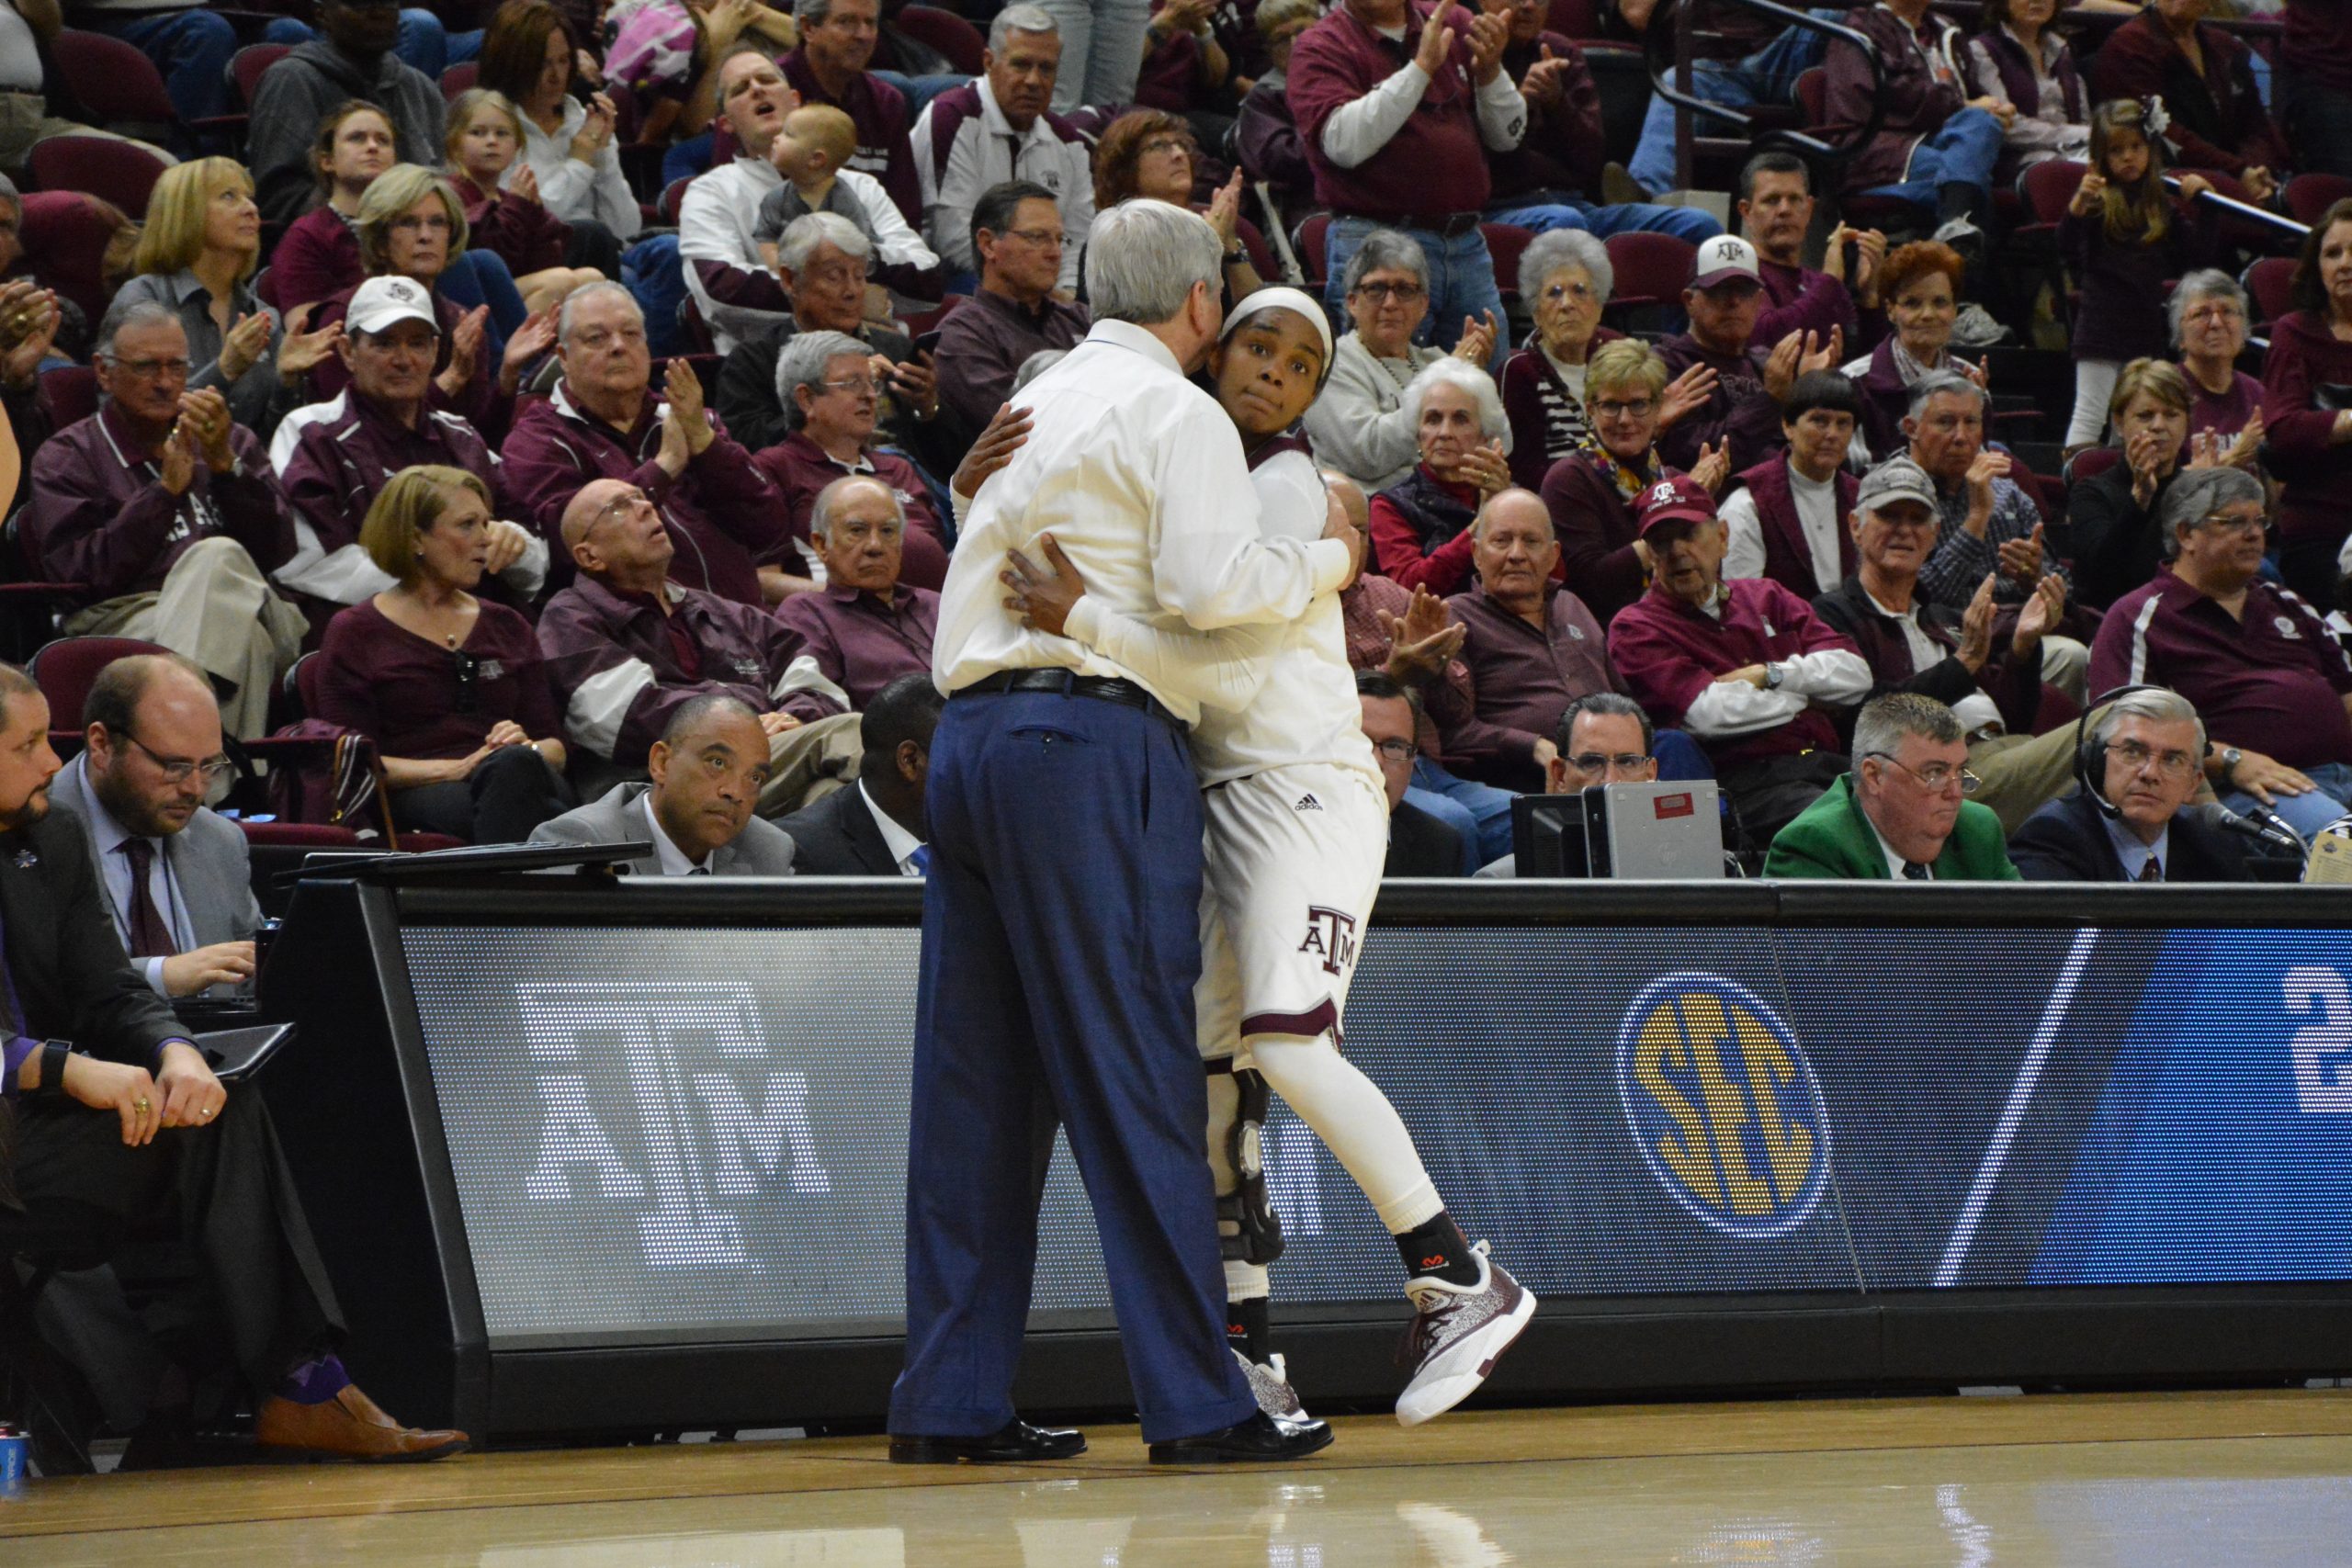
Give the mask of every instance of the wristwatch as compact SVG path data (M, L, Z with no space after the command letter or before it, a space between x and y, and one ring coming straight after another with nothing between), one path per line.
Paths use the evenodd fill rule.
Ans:
M2223 777L2225 782L2233 781L2236 768L2243 761L2244 754L2243 750L2233 747L2221 749L2219 755L2223 766Z
M1785 672L1781 664L1774 662L1769 662L1764 665L1765 676L1764 691L1776 691L1782 685Z

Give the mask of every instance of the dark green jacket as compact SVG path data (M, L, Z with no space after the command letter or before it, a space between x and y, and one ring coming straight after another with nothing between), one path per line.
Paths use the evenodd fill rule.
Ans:
M1890 880L1889 868L1876 834L1854 795L1851 773L1840 777L1825 794L1773 839L1763 869L1766 877L1869 880ZM2007 857L2000 820L1989 807L1964 800L1953 830L1932 868L1938 881L2017 881L2022 878Z

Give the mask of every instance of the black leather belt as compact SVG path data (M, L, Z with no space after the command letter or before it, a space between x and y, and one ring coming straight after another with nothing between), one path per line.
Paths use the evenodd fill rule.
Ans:
M1150 692L1137 682L1123 679L1079 676L1074 671L1061 670L1003 671L959 689L952 696L1019 692L1046 692L1109 702L1143 710L1182 730L1185 727Z
M1448 238L1456 237L1477 229L1484 220L1484 215L1476 211L1444 214L1396 214L1342 213L1341 216L1355 218L1401 231L1432 231Z

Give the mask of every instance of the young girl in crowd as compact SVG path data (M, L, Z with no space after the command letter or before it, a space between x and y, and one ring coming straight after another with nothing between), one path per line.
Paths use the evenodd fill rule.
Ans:
M2076 397L2065 444L2069 453L2102 441L2116 382L2123 366L2134 358L2164 356L2169 345L2165 283L2202 265L2213 244L2212 224L2194 202L2211 185L2194 174L2180 176L2178 207L2163 182L2162 124L2150 124L2150 107L2139 100L2117 99L2098 105L2091 116L2090 164L2060 226L2060 240L2082 298L2073 334Z
M536 312L558 304L571 288L603 277L594 268L563 266L571 229L544 206L534 172L527 165L516 171L511 184L502 190L500 183L518 155L524 135L520 115L513 104L496 92L478 87L464 92L450 105L445 141L448 175L464 206L472 245L494 252L505 262L528 310Z
M271 256L270 279L277 304L284 310L319 302L360 282L367 274L352 223L368 185L398 161L394 129L384 113L372 105L356 98L340 104L322 120L311 154L320 193L319 206L291 225Z

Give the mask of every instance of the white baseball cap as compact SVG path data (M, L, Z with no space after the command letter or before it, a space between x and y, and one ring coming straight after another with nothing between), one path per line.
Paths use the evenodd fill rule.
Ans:
M345 323L348 332L379 334L402 320L422 321L438 330L439 323L429 294L423 285L406 277L389 275L368 278L356 291L346 310Z
M1702 243L1696 252L1692 287L1702 289L1742 279L1760 285L1760 271L1755 249L1747 240L1729 234L1713 237Z

